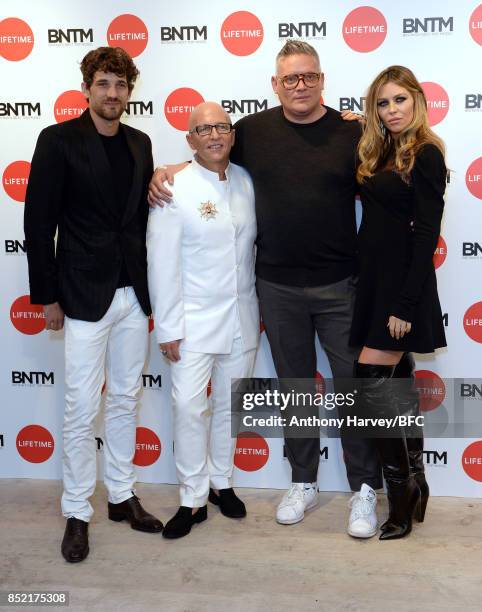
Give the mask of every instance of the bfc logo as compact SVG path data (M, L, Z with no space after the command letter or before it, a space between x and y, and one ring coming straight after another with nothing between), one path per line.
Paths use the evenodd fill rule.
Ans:
M438 243L434 255L433 260L435 269L440 268L444 263L447 256L447 246L445 241L443 237L439 236Z
M21 160L13 162L6 167L3 173L2 182L5 192L9 197L18 202L25 202L26 193L31 166L29 162Z
M482 200L482 157L479 157L472 162L468 168L466 174L466 184L469 191L473 196L477 198Z
M463 323L464 329L469 338L478 343L482 343L482 302L477 302L468 308L464 316Z
M61 123L65 121L79 117L88 106L87 100L81 91L75 90L68 90L59 95L54 104L54 116L57 123Z
M426 412L434 410L440 406L445 399L446 389L444 381L435 373L429 370L416 370L415 375L416 379L415 386L419 394L420 400L420 407L421 411Z
M176 129L187 132L188 128L189 115L195 107L205 101L199 92L190 88L184 87L174 90L167 98L164 107L165 116L170 125Z
M479 4L472 14L469 21L469 32L473 39L477 44L482 45L482 4Z
M144 467L154 464L159 458L161 454L161 441L155 432L150 429L143 427L137 427L136 432L136 447L133 463L138 466Z
M32 51L34 44L34 35L29 25L21 19L9 17L0 22L0 55L5 59L11 61L20 61L26 58Z
M464 451L462 455L462 466L466 474L475 481L482 482L482 441L477 441L470 444Z
M387 24L384 16L378 9L368 6L364 6L355 9L348 14L343 23L342 32L345 42L352 50L363 53L372 52L383 44L387 34Z
M10 311L10 318L13 325L19 332L28 335L34 335L42 332L45 328L45 316L42 305L32 305L30 302L30 295L25 295L16 299L11 306Z
M146 26L140 18L130 14L124 14L117 17L110 23L107 33L107 41L109 46L114 47L120 47L126 51L132 58L139 56L145 49L148 43L148 31Z
M238 56L246 56L255 52L260 46L263 41L264 35L263 25L256 15L246 11L238 11L228 16L224 21L221 27L221 39L222 43L228 52Z
M263 436L253 432L240 432L237 437L237 443L234 458L234 464L238 469L249 472L256 471L264 467L269 458L269 447L267 442Z
M55 446L54 440L50 432L45 428L39 425L32 424L25 427L19 431L16 440L16 447L19 454L24 460L33 463L41 463L47 461L53 454Z
M449 111L449 98L447 93L443 87L436 83L430 82L421 83L427 102L428 117L430 126L435 126L443 120Z

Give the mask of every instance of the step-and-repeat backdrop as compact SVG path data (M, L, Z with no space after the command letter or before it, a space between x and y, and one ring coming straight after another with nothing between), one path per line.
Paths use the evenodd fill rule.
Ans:
M356 1L300 0L296 3L277 0L235 2L230 0L168 2L120 0L104 3L91 0L75 3L57 0L2 0L0 19L0 122L1 136L0 159L0 267L1 281L0 339L0 477L61 478L62 427L64 396L63 333L45 331L42 308L30 305L22 220L31 158L39 131L45 126L77 117L87 106L80 90L79 62L89 50L102 45L122 46L134 57L141 74L123 120L151 135L156 164L185 160L191 155L184 138L190 109L203 100L217 100L235 119L278 104L270 85L276 53L288 38L307 40L317 49L325 76L324 103L336 109L363 110L366 87L380 70L391 64L405 64L415 72L426 92L431 125L447 144L447 161L452 173L442 231L435 260L449 348L429 357L416 356L423 411L439 424L436 436L426 440L425 460L431 488L436 495L479 496L482 491L482 437L480 433L455 435L448 424L449 404L474 409L482 419L482 325L482 97L480 74L482 55L482 6L473 0L392 3L376 0L367 7ZM151 335L150 357L144 374L135 460L140 482L176 483L172 446L169 366L164 362ZM291 481L282 441L240 433L235 456L235 485L283 488ZM339 439L321 439L319 481L321 490L348 490ZM275 377L266 335L262 332L255 376ZM318 346L320 379L331 376L325 356ZM97 443L100 470L103 450L101 418Z

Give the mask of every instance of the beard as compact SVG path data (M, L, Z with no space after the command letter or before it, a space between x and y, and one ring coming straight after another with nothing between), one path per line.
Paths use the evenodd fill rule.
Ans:
M119 100L114 101L117 102L116 106L109 106L104 102L91 105L92 110L94 110L97 115L105 120L110 121L119 120L125 110L127 104L123 105Z

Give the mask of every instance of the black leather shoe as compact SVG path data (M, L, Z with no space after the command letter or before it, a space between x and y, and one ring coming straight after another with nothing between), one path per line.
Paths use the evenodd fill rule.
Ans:
M66 528L62 542L61 549L62 554L66 560L71 563L81 562L89 555L88 532L88 523L74 517L67 519Z
M246 516L246 508L244 502L237 497L233 489L234 488L220 489L218 496L211 487L210 488L209 497L209 501L215 505L219 506L222 514L230 518L242 518Z
M118 522L126 519L130 522L132 529L152 533L162 532L163 526L162 522L144 510L138 497L134 496L118 504L108 503L108 513L109 519Z
M164 537L170 539L180 538L189 534L193 525L197 523L200 523L207 519L207 505L199 508L195 514L192 514L192 508L183 506L180 506L173 518L168 521L164 529L163 534Z

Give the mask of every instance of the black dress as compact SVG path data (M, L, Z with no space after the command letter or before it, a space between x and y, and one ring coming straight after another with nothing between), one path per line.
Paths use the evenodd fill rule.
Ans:
M359 277L350 341L352 346L365 346L376 349L410 351L427 354L438 348L446 346L446 342L433 259L439 236L444 203L443 198L446 181L446 169L442 155L437 147L428 143L418 154L408 182L403 180L398 173L388 170L378 172L359 187L363 208L363 217L358 237L360 266ZM391 337L387 325L390 315L412 323L411 331L399 340Z

